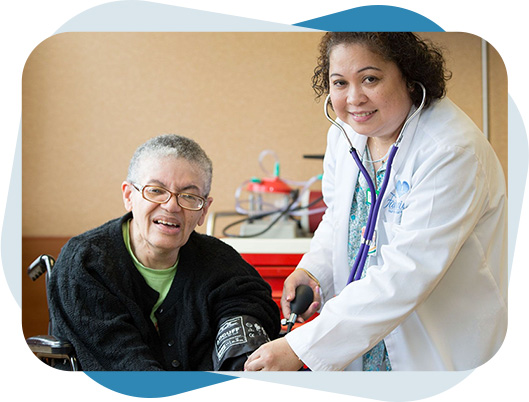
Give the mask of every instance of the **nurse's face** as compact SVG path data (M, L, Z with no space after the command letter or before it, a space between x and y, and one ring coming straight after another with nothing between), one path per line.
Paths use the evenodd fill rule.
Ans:
M332 105L338 117L352 127L357 133L386 140L395 140L412 106L412 101L408 91L406 83L397 65L384 59L361 44L342 44L334 47L330 53L329 62L329 85Z

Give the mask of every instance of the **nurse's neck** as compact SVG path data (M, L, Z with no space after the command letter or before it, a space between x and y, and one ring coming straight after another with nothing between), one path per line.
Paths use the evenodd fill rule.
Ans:
M382 158L388 154L390 148L395 142L398 136L398 132L397 134L390 137L369 137L367 143L371 156L373 160L377 160Z
M395 143L398 138L403 126L405 125L403 121L402 124L394 131L390 134L386 135L379 135L368 138L367 144L373 160L377 160L381 158L388 153L391 146Z

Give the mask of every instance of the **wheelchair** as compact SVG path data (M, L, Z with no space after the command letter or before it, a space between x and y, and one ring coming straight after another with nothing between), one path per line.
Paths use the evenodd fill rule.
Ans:
M72 371L80 371L80 367L73 346L70 342L58 339L52 335L52 323L50 318L48 326L48 335L38 335L26 339L27 344L31 351L42 361L50 366L55 368L64 367L68 368ZM48 291L48 282L51 275L53 266L55 261L51 256L44 254L36 259L28 268L27 273L31 280L35 281L45 274L46 286L46 295Z
M48 335L39 335L27 338L26 341L29 348L41 361L50 366L61 370L78 371L82 371L73 346L70 342L58 339L53 334L51 317L48 322ZM288 325L287 331L281 331L280 336L283 336L290 331L298 314L302 314L309 306L313 299L312 289L307 286L302 285L296 289L296 296L292 303L292 314L289 322L284 318L282 325ZM27 273L31 280L35 281L39 278L44 275L45 279L46 296L48 300L48 284L55 262L54 258L46 254L42 254L27 268Z

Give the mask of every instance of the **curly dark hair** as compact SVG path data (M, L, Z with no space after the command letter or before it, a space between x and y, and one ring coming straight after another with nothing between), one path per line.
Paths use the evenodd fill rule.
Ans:
M396 64L407 83L413 103L417 106L422 102L422 91L416 89L416 82L422 83L426 89L425 108L429 106L433 100L443 98L446 94L446 81L450 79L452 75L446 68L445 60L441 49L429 41L419 38L416 34L409 32L327 32L320 42L318 63L312 78L312 86L316 94L316 99L329 93L329 59L330 53L335 46L342 44L359 44L367 46L371 51Z

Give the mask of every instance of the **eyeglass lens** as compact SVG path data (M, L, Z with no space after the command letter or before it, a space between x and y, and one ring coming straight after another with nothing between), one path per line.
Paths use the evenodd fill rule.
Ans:
M145 186L143 193L146 199L155 202L159 203L163 203L168 202L171 197L172 193L165 189L159 187L151 186ZM180 206L184 208L188 208L197 209L201 208L203 204L203 200L200 198L191 194L183 193L177 194L177 201Z

